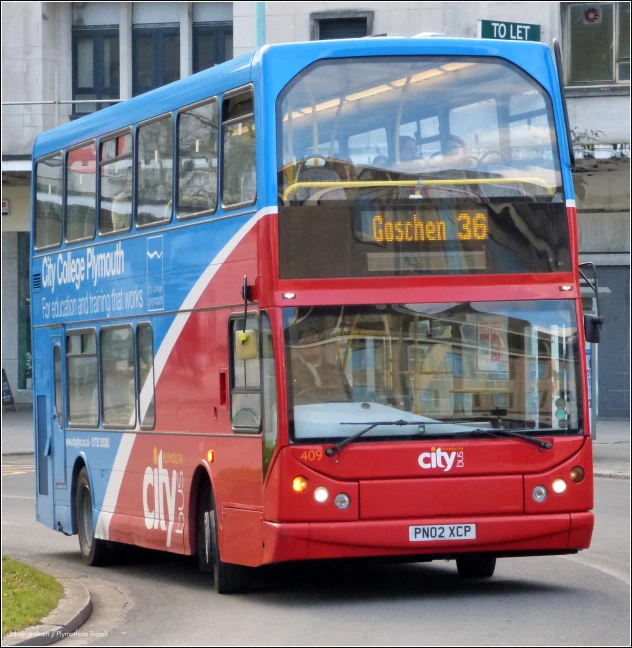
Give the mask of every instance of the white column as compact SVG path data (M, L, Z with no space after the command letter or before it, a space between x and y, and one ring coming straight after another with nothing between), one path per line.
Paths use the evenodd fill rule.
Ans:
M180 74L182 79L192 74L192 53L193 45L192 22L193 4L190 2L184 2L179 4L180 10Z
M75 98L72 95L72 5L69 3L58 3L58 41L59 63L59 71L58 75L59 83L58 91L60 100L70 100ZM72 110L72 104L64 104L59 107L60 123L65 123Z
M120 99L125 100L132 97L132 54L133 50L132 33L132 2L121 2L119 5L119 37L120 79Z

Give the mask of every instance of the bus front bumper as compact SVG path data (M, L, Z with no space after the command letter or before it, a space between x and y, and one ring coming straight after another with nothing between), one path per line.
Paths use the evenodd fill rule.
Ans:
M463 516L447 518L414 519L375 521L282 523L264 522L263 563L269 563L300 560L392 556L449 557L468 552L484 552L499 555L538 555L572 553L589 547L594 524L593 512L570 513L541 515L489 516ZM415 542L409 539L409 527L428 525L465 525L476 525L476 538L468 540L430 540Z

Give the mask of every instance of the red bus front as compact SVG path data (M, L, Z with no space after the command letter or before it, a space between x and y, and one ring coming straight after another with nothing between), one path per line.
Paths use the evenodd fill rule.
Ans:
M496 556L571 553L589 546L593 525L592 459L586 399L584 345L578 282L575 214L564 190L552 102L546 90L516 66L499 59L433 56L320 61L308 68L284 89L277 102L279 216L262 223L262 238L272 243L271 265L258 274L276 277L261 284L261 303L268 302L278 368L278 439L269 440L271 459L265 476L263 562L358 556L396 556L414 559L456 558L461 574L491 576Z

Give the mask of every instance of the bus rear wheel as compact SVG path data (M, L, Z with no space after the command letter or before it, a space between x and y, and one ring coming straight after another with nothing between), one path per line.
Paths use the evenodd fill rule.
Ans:
M247 590L250 583L251 568L222 561L220 557L216 505L211 489L207 486L203 490L199 499L197 522L197 549L198 565L202 571L213 572L215 590L220 594L239 593Z
M490 578L494 574L496 563L496 557L485 554L470 554L461 556L456 559L458 573L461 578Z
M94 538L94 525L91 486L89 476L85 465L78 475L76 494L76 506L77 524L80 548L84 562L90 566L101 566L109 564L112 558L112 546L109 542Z

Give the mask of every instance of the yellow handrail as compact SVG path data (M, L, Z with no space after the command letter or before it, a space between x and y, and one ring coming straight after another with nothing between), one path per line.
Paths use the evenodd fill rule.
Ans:
M554 195L554 190L543 178L531 177L524 178L489 178L467 179L448 179L414 180L372 181L348 181L318 182L297 182L286 188L282 196L285 201L291 193L301 188L349 188L372 187L416 187L420 188L428 186L463 185L504 184L525 183L532 184L546 188L550 195Z

